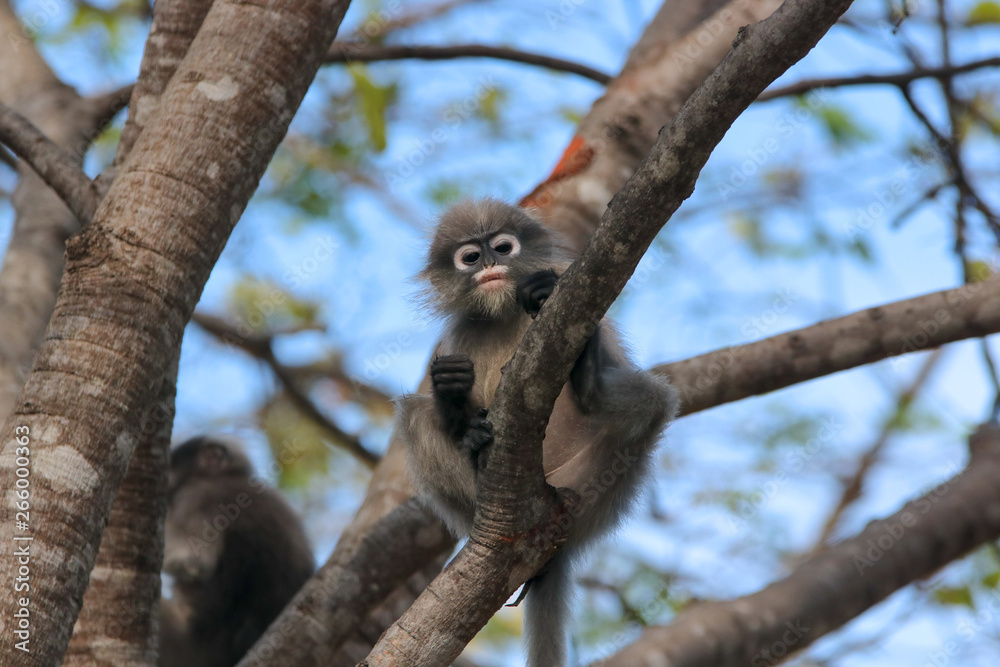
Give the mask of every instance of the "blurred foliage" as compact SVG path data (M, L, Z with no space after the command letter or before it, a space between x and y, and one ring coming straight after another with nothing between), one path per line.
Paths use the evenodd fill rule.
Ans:
M278 469L278 485L284 488L303 488L313 477L326 475L331 457L331 446L326 443L323 432L313 421L306 417L284 395L279 395L264 405L260 412L260 424L267 438L273 457ZM349 456L341 452L340 456Z
M250 277L246 277L233 285L230 291L228 301L228 311L237 322L248 325L258 334L262 335L275 330L279 331L292 328L318 324L319 303L300 298L288 291L270 282Z
M986 0L973 6L967 15L966 24L970 25L995 24L1000 23L1000 4L991 0Z
M380 152L385 150L387 142L386 115L387 110L396 98L398 87L395 83L384 85L377 84L369 75L367 69L363 64L355 63L346 67L354 82L353 98L356 102L359 116L364 120L368 130L369 141L373 150Z

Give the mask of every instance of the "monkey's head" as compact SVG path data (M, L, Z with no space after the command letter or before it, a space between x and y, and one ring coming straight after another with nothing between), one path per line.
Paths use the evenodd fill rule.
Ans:
M520 316L523 312L516 303L515 287L519 281L540 270L552 268L561 273L570 262L567 247L554 232L519 208L494 199L461 202L446 211L437 225L427 258L427 266L420 275L429 281L433 291L430 299L439 310L480 319L502 319Z
M246 456L240 451L219 440L204 436L198 436L187 441L173 449L170 457L169 494L190 480L197 478L209 478L227 476L248 478L253 474L253 468Z

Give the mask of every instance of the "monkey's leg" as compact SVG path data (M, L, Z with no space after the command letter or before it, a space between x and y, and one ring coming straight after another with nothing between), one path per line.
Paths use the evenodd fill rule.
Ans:
M588 341L570 373L570 383L575 395L578 408L585 415L590 415L601 409L603 390L603 375L606 355L603 351L601 329L599 325Z

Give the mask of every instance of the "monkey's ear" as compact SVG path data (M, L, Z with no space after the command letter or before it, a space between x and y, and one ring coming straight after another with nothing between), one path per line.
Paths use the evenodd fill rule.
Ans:
M229 467L232 458L229 451L224 445L212 442L208 442L203 445L198 453L197 462L197 469L211 475L222 473Z

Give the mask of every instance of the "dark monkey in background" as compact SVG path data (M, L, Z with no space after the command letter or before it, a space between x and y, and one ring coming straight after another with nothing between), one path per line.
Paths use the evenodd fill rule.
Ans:
M252 465L242 452L214 438L194 437L171 452L163 571L173 576L173 594L161 606L160 667L226 667L237 664L314 571L314 558L299 518L278 493L254 476Z
M495 200L460 203L444 213L436 229L421 277L429 282L428 296L435 309L446 318L446 327L419 393L403 396L398 403L397 431L406 443L408 468L418 493L457 535L468 535L473 521L480 454L492 441L492 424L485 419L504 366L513 354L531 320L552 293L559 275L569 265L571 256L554 233L520 209ZM548 484L571 489L581 496L567 542L532 582L527 592L525 626L529 667L560 667L566 663L566 634L573 563L590 543L615 528L632 507L650 467L654 445L678 408L678 394L666 379L640 371L629 361L611 325L603 320L576 362L569 379L556 400L543 440L543 466Z

